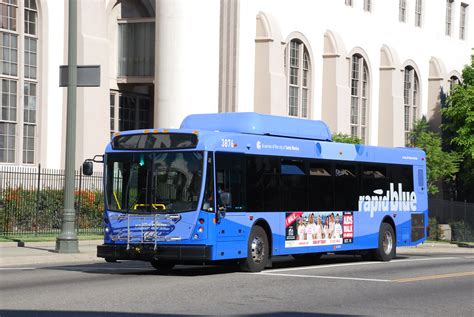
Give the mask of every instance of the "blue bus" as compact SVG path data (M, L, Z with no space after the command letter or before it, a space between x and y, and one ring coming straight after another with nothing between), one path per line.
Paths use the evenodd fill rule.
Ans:
M179 129L136 130L116 133L106 148L103 158L105 187L104 244L98 247L98 255L107 261L126 260L148 261L159 270L169 270L177 264L214 263L226 260L236 260L244 271L258 272L271 265L272 256L292 255L296 258L318 258L322 253L359 252L366 257L388 262L396 256L396 246L412 246L424 242L428 227L426 164L424 151L412 148L390 148L332 142L331 134L326 124L320 121L249 113L191 114L182 123ZM92 173L92 165L89 159L84 164L84 173Z

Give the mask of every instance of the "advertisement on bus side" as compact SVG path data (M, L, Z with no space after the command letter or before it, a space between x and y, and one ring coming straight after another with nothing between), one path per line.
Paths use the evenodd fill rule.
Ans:
M352 243L354 234L353 217L353 212L292 212L286 214L285 226L286 230L285 241L285 248L294 247L315 246L332 245Z

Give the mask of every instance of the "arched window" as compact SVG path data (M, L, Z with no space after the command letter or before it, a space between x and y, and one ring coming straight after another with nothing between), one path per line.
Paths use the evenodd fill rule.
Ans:
M35 0L1 0L0 5L0 91L1 96L0 127L0 163L13 163L34 164L37 156L38 92L38 10ZM24 16L23 25L19 24Z
M418 76L414 68L410 66L406 66L404 70L404 121L405 141L405 145L410 145L410 140L409 135L413 128L415 122L418 118L419 98L419 81Z
M449 92L451 93L455 86L459 84L460 84L460 79L456 76L454 75L450 77L449 82Z
M362 56L358 54L354 54L351 59L351 115L350 119L351 127L351 135L360 138L364 144L366 143L367 137L367 122L369 87L368 65Z
M288 89L288 115L298 117L308 118L308 108L310 104L310 90L309 92L311 73L311 62L309 56L308 50L303 42L294 38L290 42L287 48L286 59L287 57L287 75L289 88Z

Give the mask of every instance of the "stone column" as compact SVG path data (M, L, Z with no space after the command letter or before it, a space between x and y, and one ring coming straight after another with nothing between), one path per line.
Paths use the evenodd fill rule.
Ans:
M400 70L400 65L397 53L390 47L383 45L380 51L380 61L379 74L380 78L379 91L379 113L378 118L379 122L378 135L378 145L391 147L400 146L404 146L404 138L403 117L404 113L403 96L403 70Z
M446 68L441 60L437 58L433 57L430 60L429 68L428 87L428 104L427 119L429 124L432 131L441 132L441 113L442 103L445 102L448 93L446 80L447 76Z
M328 124L332 133L343 133L350 134L350 86L349 88L348 70L350 66L350 58L346 58L346 50L342 41L336 33L328 30L324 35L323 71L322 92L322 120Z
M198 1L192 0L157 0L156 14L155 79L155 99L154 126L165 128L177 128L185 116L198 112L217 112L218 108L219 50L219 28L220 6L219 0Z

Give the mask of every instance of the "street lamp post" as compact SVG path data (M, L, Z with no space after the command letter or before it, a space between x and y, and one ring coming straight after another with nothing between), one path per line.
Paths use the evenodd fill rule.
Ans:
M68 74L67 97L66 143L65 164L64 208L62 218L62 225L61 232L56 241L56 252L63 253L79 253L78 242L78 238L75 229L75 223L76 217L74 205L75 158L76 124L76 98L77 76L77 0L69 0L68 45Z

